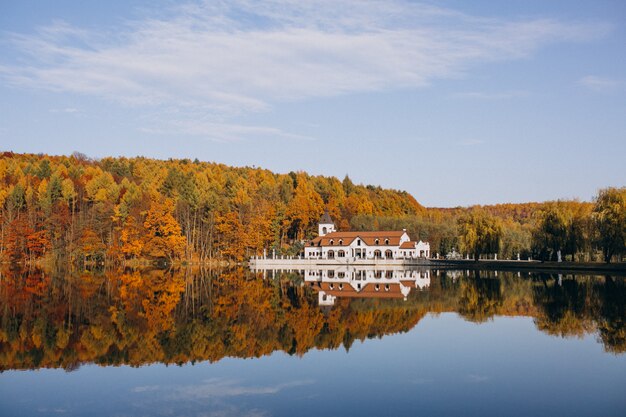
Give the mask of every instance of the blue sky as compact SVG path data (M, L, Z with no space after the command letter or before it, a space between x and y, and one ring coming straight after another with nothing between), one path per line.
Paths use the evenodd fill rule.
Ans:
M626 4L622 1L437 1L275 0L262 2L247 0L197 2L4 0L0 2L0 149L21 152L68 154L78 150L92 157L141 155L158 158L195 158L240 166L260 166L278 172L304 170L313 174L349 176L356 182L407 190L428 207L577 198L589 201L602 186L626 186Z

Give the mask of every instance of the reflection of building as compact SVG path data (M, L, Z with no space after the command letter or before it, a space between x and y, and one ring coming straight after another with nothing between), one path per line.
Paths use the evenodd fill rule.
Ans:
M417 242L411 241L405 230L397 231L337 232L330 215L326 211L320 220L318 228L319 236L306 244L304 250L304 259L312 259L329 260L351 258L356 260L367 259L374 260L411 259L426 258L430 257L430 244L422 241Z
M406 299L413 289L420 290L430 287L430 269L404 269L398 268L380 269L376 268L371 269L348 267L333 268L311 269L303 271L305 281L314 289L318 291L319 303L322 306L334 305L337 298L385 298Z

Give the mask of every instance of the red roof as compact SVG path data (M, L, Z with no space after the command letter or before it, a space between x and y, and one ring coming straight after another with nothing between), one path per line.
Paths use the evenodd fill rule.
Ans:
M321 282L319 289L330 295L338 297L355 298L405 298L400 289L400 284L396 283L385 284L383 281L379 284L373 283L366 284L361 290L357 290L348 283L335 283ZM340 284L343 284L342 289L338 289Z
M333 232L316 238L311 241L315 246L348 246L357 238L362 239L365 244L369 246L379 245L384 246L399 246L401 237L407 232L403 231L357 231L352 232ZM342 239L342 244L338 243ZM333 244L329 243L332 239ZM378 243L376 243L376 239L378 239Z

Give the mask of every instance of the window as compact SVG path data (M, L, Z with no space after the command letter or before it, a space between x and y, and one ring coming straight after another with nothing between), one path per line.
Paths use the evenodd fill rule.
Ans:
M337 256L341 258L345 257L345 251L343 250L339 250L337 254Z
M329 250L327 253L328 260L329 259L333 259L335 258L335 254L334 250Z
M379 251L378 249L374 251L374 258L378 259L382 258L382 254L380 250Z
M361 246L361 240L359 239L357 239L357 246Z
M378 245L379 245L379 239L377 239L379 238L375 239L375 244Z
M385 253L385 258L388 259L393 259L393 252L390 250L386 250Z
M330 245L334 245L334 241L332 238L329 242Z
M339 241L339 245L343 245L343 239L340 239Z
M338 272L337 276L339 277L337 278L343 278L345 277L345 273L343 272Z
M375 271L374 273L374 277L378 279L380 279L382 276L382 271Z
M334 278L335 274L335 271L333 270L329 270L328 273L328 278Z
M389 243L389 239L385 239L385 245L388 245Z

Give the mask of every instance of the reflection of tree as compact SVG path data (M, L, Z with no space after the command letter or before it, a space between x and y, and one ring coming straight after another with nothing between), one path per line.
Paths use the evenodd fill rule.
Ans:
M480 271L475 271L473 279L464 279L461 284L458 306L458 313L469 320L476 322L483 322L494 316L498 312L499 308L502 304L502 299L500 285L500 280L496 278L481 278Z
M599 337L608 350L617 353L626 353L626 287L623 281L617 282L608 275L605 279L605 284L601 287L600 292L602 300L602 307L600 311L600 317L598 321Z
M564 279L560 286L556 278L550 278L543 276L540 285L536 285L534 289L535 301L540 310L535 322L539 329L553 335L566 336L581 336L596 329L592 318L597 317L596 306L597 295L589 282L582 282L572 279Z
M607 350L618 353L626 350L625 312L626 286L621 279L584 277L562 279L561 287L555 278L547 276L535 281L504 273L497 278L478 273L474 277L434 279L428 291L413 291L406 300L356 299L339 298L333 309L320 309L317 305L317 295L308 285L288 274L268 281L238 269L217 274L209 271L137 271L107 272L103 275L85 273L58 277L35 270L30 272L10 271L0 276L0 370L17 368L60 367L70 370L84 363L140 365L153 362L178 363L200 360L216 361L226 356L256 357L280 350L300 356L313 348L348 348L356 341L410 330L429 312L457 311L468 320L482 322L496 315L533 315L540 330L560 336L582 335L596 330Z

